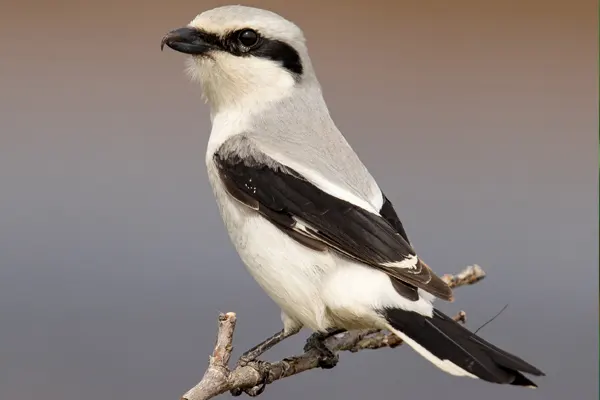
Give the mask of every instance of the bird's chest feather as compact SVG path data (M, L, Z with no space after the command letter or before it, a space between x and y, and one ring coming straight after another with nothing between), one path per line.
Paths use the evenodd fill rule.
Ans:
M231 240L248 271L268 295L291 317L299 320L309 327L321 326L325 317L325 307L319 295L324 275L335 269L335 262L329 253L310 250L290 238L256 212L235 200L226 192L223 186L213 163L208 161L207 165L209 180L225 226Z

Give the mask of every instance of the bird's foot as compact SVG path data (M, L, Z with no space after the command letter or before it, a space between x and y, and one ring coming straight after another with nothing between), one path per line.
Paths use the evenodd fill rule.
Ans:
M243 353L238 360L236 364L236 368L239 367L243 367L248 365L252 362L256 360L257 359L253 355L248 353Z
M237 363L238 367L244 367L248 366L254 369L260 374L261 380L259 384L253 387L249 388L235 388L230 391L231 395L236 397L244 393L251 397L256 397L263 393L267 385L270 374L270 363L264 361L258 360L243 360L244 356L242 356Z
M331 335L325 335L321 333L313 333L307 340L303 350L306 352L313 350L319 353L318 358L318 364L320 368L325 369L329 369L334 368L337 364L339 360L339 356L331 351L324 342L325 339Z

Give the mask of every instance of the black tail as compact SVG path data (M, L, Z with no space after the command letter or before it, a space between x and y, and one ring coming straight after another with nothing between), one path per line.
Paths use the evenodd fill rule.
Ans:
M538 387L521 373L522 372L538 376L544 376L543 372L521 359L492 345L468 330L453 319L434 309L432 318L426 317L420 314L399 309L384 309L383 314L393 331L397 334L416 350L446 372L456 375L461 375L461 369L483 380L495 383L532 387ZM455 365L448 364L448 360Z

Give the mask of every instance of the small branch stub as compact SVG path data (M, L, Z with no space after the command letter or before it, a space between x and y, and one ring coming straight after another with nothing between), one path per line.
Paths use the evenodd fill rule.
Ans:
M199 383L182 396L181 400L207 400L229 391L239 394L243 391L252 396L259 395L265 386L275 381L301 373L305 371L319 367L319 359L317 354L312 351L305 352L299 356L289 357L277 362L254 361L230 370L228 366L233 348L233 339L236 322L236 313L230 312L219 315L217 337L215 347L209 359L208 367ZM356 352L364 350L372 350L387 347L393 348L402 344L402 340L391 333L374 329L362 331L351 331L330 337L325 342L328 348L335 353L342 351ZM466 268L457 275L445 275L441 277L453 288L477 283L485 277L485 272L477 264ZM461 310L454 318L457 322L466 323L466 313ZM267 365L269 374L261 373Z

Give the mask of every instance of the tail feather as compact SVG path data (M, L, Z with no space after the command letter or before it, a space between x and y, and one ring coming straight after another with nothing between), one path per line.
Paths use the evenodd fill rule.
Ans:
M388 323L388 328L402 339L415 350L439 368L452 375L476 378L495 383L530 387L534 388L538 386L521 373L526 373L538 376L545 375L542 371L523 360L489 343L439 311L434 308L432 319L417 313L389 307L382 312Z

